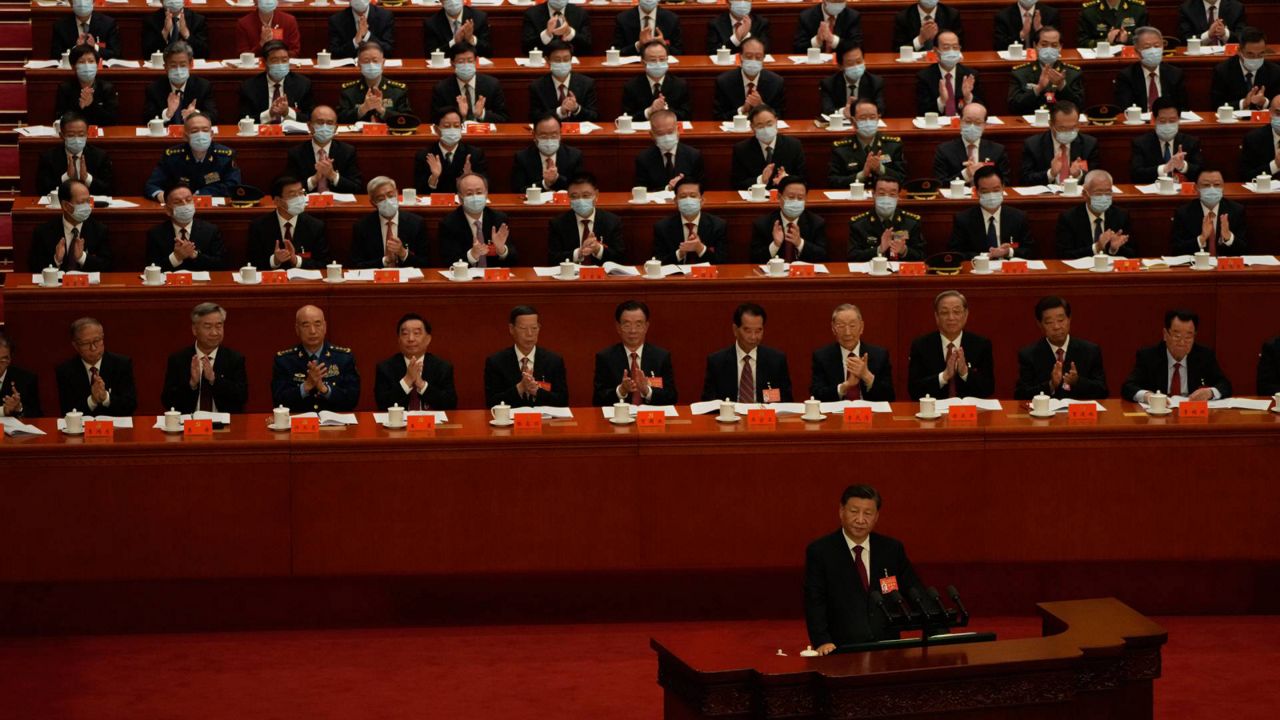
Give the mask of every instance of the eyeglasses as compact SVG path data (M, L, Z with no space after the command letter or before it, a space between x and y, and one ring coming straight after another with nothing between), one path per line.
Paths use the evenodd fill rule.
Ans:
M105 338L99 337L97 338L82 340L78 340L74 343L77 348L94 348L102 346Z

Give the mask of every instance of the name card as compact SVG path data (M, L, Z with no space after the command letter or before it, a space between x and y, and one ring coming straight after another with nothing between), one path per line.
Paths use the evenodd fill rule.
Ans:
M1178 409L1178 414L1180 418L1207 418L1209 415L1208 401L1193 401L1187 400L1180 403Z
M1113 269L1117 272L1139 272L1141 265L1140 259L1117 259L1113 260Z
M1244 259L1241 257L1219 257L1217 268L1220 270L1242 270L1245 268Z
M568 195L564 193L556 193L552 195L551 204L554 205L559 205L568 206L570 202Z
M1025 274L1028 270L1028 266L1026 262L1021 260L1007 260L1002 263L1001 272L1007 274Z
M166 276L166 285L173 286L192 286L192 275L189 273L171 273Z
M378 123L367 123L362 126L361 134L368 136L386 136L388 133L388 128L386 124Z
M333 195L315 193L307 195L307 206L313 208L323 208L332 207L334 203Z
M789 277L815 277L815 268L811 265L801 265L792 263L789 268Z
M320 425L318 417L291 417L291 432L296 433L311 434L318 433Z
M776 427L777 419L776 411L773 409L749 409L747 417L747 425L751 427Z
M1236 43L1229 43L1224 46L1224 52L1225 56L1229 57L1237 55L1239 45Z
M665 427L666 423L666 416L664 412L660 410L643 410L637 412L637 423L638 427Z
M213 208L213 197L208 195L195 195L193 198L193 202L197 209L206 208Z
M64 274L62 285L65 288L87 288L89 285L89 276L86 274Z
M561 124L561 134L567 134L571 135L576 134L580 134L581 130L579 122L565 122Z
M926 268L924 262L901 262L899 265L899 274L903 276L921 276L925 275Z
M843 418L845 424L870 424L872 421L872 410L868 407L848 407L844 409Z
M706 266L695 266L691 267L691 277L697 279L709 279L718 277L718 268L713 265L708 265Z
M601 280L606 278L606 274L603 268L598 266L584 266L580 268L579 274L579 278L583 280Z
M491 129L488 123L480 122L467 126L465 133L470 134L487 134L491 132Z
M948 419L952 421L967 422L976 422L977 418L977 407L973 405L950 405L948 412Z
M213 429L212 419L205 419L188 419L183 424L183 435L189 437L197 436L204 437L212 437Z
M455 194L434 194L424 198L420 197L418 202L434 206L454 206L458 205L460 201Z
M168 125L166 131L168 136L174 138L183 138L185 135L184 126L179 124L180 125Z
M513 277L510 268L490 268L486 267L484 273L484 279L490 281L500 281L509 280Z
M1269 111L1265 110L1253 110L1250 119L1253 122L1261 122L1265 123L1269 122Z
M261 282L265 285L283 285L289 283L286 271L265 271L260 273Z
M1120 57L1125 58L1133 58L1137 57L1136 49L1132 46L1126 45L1121 48Z
M257 134L261 137L280 137L284 135L282 125L274 124L261 124L257 126Z
M84 424L84 438L107 439L113 439L114 435L114 423L108 420L85 420Z
M529 429L540 430L542 427L542 418L540 413L518 413L513 416L515 429Z
M407 417L407 430L412 431L434 431L436 424L436 415L411 415Z
M379 269L374 271L374 283L398 283L400 279L400 273L394 269Z
M1091 403L1073 404L1068 406L1068 421L1096 421L1098 416L1096 404Z

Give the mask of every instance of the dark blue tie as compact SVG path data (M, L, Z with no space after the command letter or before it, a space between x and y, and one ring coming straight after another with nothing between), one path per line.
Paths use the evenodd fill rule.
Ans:
M1171 143L1162 143L1163 147L1163 162L1168 163L1171 159Z
M987 242L989 248L995 248L999 246L996 224L996 220L993 215L989 220L987 231Z

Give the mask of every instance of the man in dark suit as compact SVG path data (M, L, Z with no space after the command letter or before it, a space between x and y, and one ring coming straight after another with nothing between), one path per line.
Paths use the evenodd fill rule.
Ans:
M446 53L457 44L465 43L474 46L481 57L493 57L493 51L490 28L488 24L487 13L465 5L461 0L448 0L444 5L444 10L430 16L424 23L424 47L426 56L437 50Z
M600 265L607 261L621 262L625 259L622 220L615 214L595 208L598 195L598 184L592 175L583 173L570 180L568 188L571 209L551 219L548 226L548 265L555 265L567 261L588 265Z
M248 384L244 355L222 345L227 312L216 303L207 302L197 305L191 312L192 332L196 342L171 354L168 359L161 398L162 407L188 415L197 411L228 413L242 413L248 396Z
M561 143L561 122L553 115L547 114L536 120L533 128L535 143L515 153L512 162L512 192L523 195L529 186L536 186L545 191L567 190L569 180L580 173L583 157L582 150Z
M536 308L526 305L518 305L509 314L509 332L515 344L489 356L485 361L484 378L486 403L490 408L502 403L514 407L550 406L557 407L569 407L569 395L565 365L561 356L537 345L540 329L540 319Z
M255 122L263 124L280 123L285 119L306 122L314 105L311 80L304 75L291 71L288 46L283 41L271 41L263 45L262 52L266 65L265 71L244 80L240 87L239 98L239 116L253 118Z
M665 44L657 40L648 42L642 49L641 56L644 61L644 73L634 77L623 86L622 111L639 121L649 118L656 111L666 109L674 111L680 121L691 120L691 107L687 82L668 73L668 52Z
M248 229L247 263L264 270L299 268L310 269L323 269L329 262L329 245L326 239L324 222L314 215L305 212L306 198L301 179L290 176L282 176L273 181L271 192L276 207L273 211L252 221Z
M118 113L119 97L114 85L101 76L98 66L99 58L96 50L90 45L78 45L70 51L69 62L75 71L74 75L58 85L55 96L55 116L59 117L69 112L74 112L85 118L88 123L99 126L116 125L119 119Z
M24 418L33 418L42 416L38 386L38 378L36 374L12 365L13 343L4 333L0 331L0 417Z
M978 194L978 204L955 215L948 250L972 256L982 254L994 259L1035 258L1034 241L1030 232L1030 223L1026 213L1015 207L1003 205L1004 183L998 171L993 166L984 166L975 173L974 184Z
M56 367L55 374L59 397L60 414L64 415L72 410L77 410L88 416L128 417L133 415L137 406L137 397L131 358L123 355L107 352L105 348L105 332L100 322L90 317L83 317L71 323L71 343L77 355Z
M664 349L646 342L650 321L648 305L640 301L628 299L617 306L614 313L617 330L621 341L596 353L593 383L593 405L598 406L610 406L618 402L627 402L632 405L649 405L664 406L676 404L678 396L670 353Z
M598 104L594 80L582 74L573 72L573 52L571 46L555 39L548 47L546 56L549 62L550 72L529 84L530 119L535 121L546 114L553 114L560 120L573 122L594 121L599 117Z
M1083 202L1059 215L1056 227L1056 255L1062 259L1075 259L1101 254L1131 258L1138 256L1136 247L1129 242L1132 232L1128 212L1112 204L1114 186L1112 177L1106 171L1092 170L1085 177L1083 185Z
M328 411L344 413L354 411L360 395L360 378L355 357L349 348L337 346L327 341L327 324L323 311L314 305L305 305L295 313L295 331L300 343L278 352L273 363L272 386L272 400L275 407L285 406L295 413Z
M379 410L385 411L394 404L409 411L426 410L453 410L458 406L452 364L426 351L432 340L431 324L417 313L407 313L397 323L398 352L377 365L374 390L375 402Z
M873 181L873 209L850 218L848 256L849 261L867 263L877 256L882 256L891 261L924 261L926 253L926 243L923 233L923 224L920 215L899 208L898 202L902 183L894 177L880 176Z
M1198 314L1182 309L1172 309L1165 313L1163 339L1159 344L1139 349L1136 354L1134 367L1122 386L1121 397L1137 403L1145 403L1150 393L1155 391L1192 400L1214 400L1232 396L1232 385L1219 366L1214 351L1208 347L1195 342L1199 321Z
M766 263L774 257L779 257L788 262L800 261L812 263L824 262L827 258L825 223L824 218L805 209L807 186L802 177L790 176L782 180L778 186L779 210L760 217L753 222L750 249L750 263Z
M114 189L112 164L108 153L99 147L88 143L88 125L83 117L73 112L62 115L59 128L63 142L61 146L53 148L41 154L37 171L37 192L43 196L56 189L64 182L71 179L80 180L87 183L92 194L111 195Z
M1013 114L1033 114L1038 108L1047 108L1061 101L1070 101L1078 107L1084 106L1086 91L1081 67L1061 61L1062 44L1060 30L1055 27L1045 27L1040 31L1038 42L1034 47L1037 54L1036 59L1014 66L1011 72L1007 95L1009 112Z
M154 118L160 118L168 125L181 125L188 116L198 111L208 116L211 123L216 125L218 120L217 107L212 85L207 79L190 75L194 63L194 56L186 43L175 43L164 54L166 76L155 80L147 86L144 95L144 106L141 120L144 124Z
M57 191L61 214L37 227L32 236L29 258L29 270L35 274L50 266L64 271L105 272L112 270L112 258L107 225L91 217L93 202L88 187L80 180L69 180L61 183Z
M483 149L478 146L462 142L464 124L461 112L457 108L450 107L442 109L436 124L436 131L440 140L415 154L414 165L415 186L419 193L427 195L438 193L449 195L456 193L456 181L459 176L472 172L484 175L487 171L487 161Z
M438 234L442 263L447 267L461 260L471 267L512 267L519 263L516 249L509 241L509 230L506 213L488 207L488 184L485 177L472 173L458 179L458 194L461 199L461 205L440 219Z
M1028 400L1041 393L1057 399L1099 400L1109 397L1101 350L1097 344L1071 336L1071 306L1065 299L1054 295L1039 299L1035 307L1036 320L1045 337L1021 349L1018 354L1019 372L1013 396L1020 400Z
M903 46L912 46L916 52L927 51L934 49L937 37L942 31L948 30L954 32L958 37L963 38L963 29L960 11L940 2L930 3L926 0L919 0L917 4L904 8L895 15L892 48L895 50Z
M806 623L811 647L821 655L827 655L844 645L896 638L899 634L886 628L885 613L878 611L870 602L870 592L880 592L879 580L892 577L902 593L919 592L922 586L900 541L872 531L878 520L882 499L877 490L867 485L851 485L842 492L839 514L842 529L811 542L806 550L804 591Z
M1266 108L1269 100L1280 88L1280 65L1268 58L1270 52L1265 33L1258 28L1246 27L1239 34L1239 48L1236 56L1227 58L1214 68L1210 88L1210 104L1214 109L1225 104L1241 110L1261 110Z
M1240 37L1245 27L1245 11L1243 3L1239 0L1186 0L1179 9L1178 36L1184 40L1196 36L1206 45L1223 45L1229 42L1240 42Z
M805 177L806 169L803 145L792 136L778 134L778 116L769 105L758 105L751 110L749 117L754 137L740 141L733 146L732 157L731 182L734 189L745 190L758 183L773 187L787 176Z
M927 394L938 399L968 397L988 398L995 392L994 365L991 342L984 337L965 331L969 312L966 297L958 291L950 290L940 293L934 300L935 321L939 330L918 337L911 343L909 361L909 394L912 400L918 401Z
M818 4L801 11L793 38L792 48L794 52L804 54L812 47L819 48L821 52L833 52L843 41L850 41L861 46L862 40L862 32L859 13L847 5L846 0L832 0L831 2ZM838 9L834 14L829 9Z
M934 158L934 177L945 187L953 180L959 179L972 187L977 170L985 166L994 166L1004 180L1010 178L1010 165L1004 146L994 141L983 138L988 114L985 105L976 102L966 104L960 114L960 134L958 138L937 145Z
M961 47L958 34L943 30L936 39L938 62L930 65L917 73L916 94L917 115L922 116L930 111L943 116L956 116L969 103L982 101L977 73L960 63Z
M870 100L875 104L880 114L885 113L884 96L884 81L881 76L865 72L867 67L861 46L848 40L843 40L836 51L841 70L820 81L821 110L822 114L829 115L840 111L850 123L854 120L853 102L859 99Z
M376 42L381 46L385 56L390 57L394 55L395 37L395 24L392 11L364 0L353 0L349 8L341 10L329 16L328 23L328 50L333 58L355 58L360 44L366 42Z
M1020 181L1022 185L1058 184L1068 177L1079 179L1090 169L1101 167L1097 140L1091 136L1079 134L1079 110L1073 103L1064 100L1056 103L1050 111L1050 130L1044 133L1030 136L1024 141Z
M162 7L142 18L142 57L147 60L154 52L163 52L176 42L184 42L190 46L197 58L208 58L209 44L206 18L186 7L182 0L165 0Z
M733 0L729 5L728 12L715 16L707 25L706 52L711 55L716 54L719 48L725 47L733 51L739 48L748 38L756 38L762 41L767 52L770 45L771 27L768 18L762 15L751 15L751 0Z
M422 216L399 211L399 192L394 180L385 176L378 176L369 181L367 189L369 203L376 210L364 216L352 226L352 240L349 264L351 268L366 269L424 267L428 265L428 240L426 223Z
M750 404L763 403L792 402L792 387L785 353L762 344L767 316L765 310L757 304L748 302L738 306L733 313L733 330L735 341L732 346L712 353L707 357L702 396L703 401L728 399Z
M1221 171L1214 169L1204 169L1196 182L1199 199L1182 205L1175 213L1172 226L1171 251L1175 256L1205 251L1217 256L1241 256L1247 254L1248 248L1246 210L1243 204L1223 197L1224 182Z
M59 18L53 22L51 31L50 58L60 58L63 52L83 44L87 44L95 47L103 60L122 58L122 48L116 21L108 15L94 11L94 3L90 0L77 0L72 7L72 13Z
M1240 171L1242 180L1251 181L1260 175L1270 175L1275 179L1280 179L1280 126L1280 93L1269 102L1271 124L1249 131L1243 138L1240 155Z
M664 218L653 225L653 256L665 264L704 263L719 264L728 261L728 227L726 221L702 210L703 196L701 183L691 180L683 180L675 186L677 213Z
M354 145L336 140L337 116L333 108L327 105L320 105L313 109L308 123L313 136L310 141L293 146L287 153L287 174L305 179L306 189L311 192L359 193L365 188Z
M1203 166L1200 142L1194 137L1180 131L1180 110L1168 97L1161 97L1154 103L1152 108L1154 131L1136 136L1131 144L1130 180L1136 184L1152 184L1161 176L1173 177L1179 182L1186 180L1194 182L1199 175Z
M522 51L527 54L532 49L539 48L545 52L549 46L556 42L563 42L571 45L575 54L582 55L590 55L592 50L592 40L590 23L587 11L583 7L569 3L568 0L549 0L545 3L536 4L524 11L522 18L521 45Z
M679 142L680 124L675 113L669 110L659 110L650 117L650 134L655 142L635 156L633 186L644 186L650 191L670 190L679 179L686 178L701 181L705 178L701 152L687 144Z
M785 114L785 91L783 77L763 68L765 53L763 42L757 39L749 39L742 45L740 67L720 74L716 77L713 110L713 118L719 120L731 120L737 114L749 114L756 106L769 106L780 116Z
M1280 336L1269 340L1264 343L1260 352L1257 370L1257 394L1264 397L1280 393Z
M1157 28L1143 27L1134 32L1134 46L1140 57L1140 61L1126 67L1115 75L1115 104L1121 108L1136 106L1149 111L1156 98L1166 97L1173 99L1179 108L1190 107L1182 70L1171 64L1163 63L1164 38ZM1152 95L1151 88L1154 83L1156 92Z
M861 342L865 322L858 306L846 303L836 307L832 313L831 328L836 341L813 352L810 396L824 402L865 400L892 402L895 396L889 352L884 348Z
M993 49L1002 50L1016 42L1022 44L1024 48L1036 47L1042 29L1046 27L1059 28L1059 10L1034 0L1019 0L998 11L994 16Z
M464 120L494 123L504 123L510 118L505 103L505 98L500 81L495 76L478 74L476 70L478 58L475 48L468 44L463 43L452 46L448 54L453 59L454 75L442 79L434 86L431 107L433 116L439 119L446 110L455 109L461 114Z
M663 41L671 53L678 56L683 54L679 17L671 11L658 7L658 0L641 0L635 10L624 11L616 16L612 46L620 51L623 56L640 54L645 44L653 40Z
M196 210L194 196L190 188L179 183L166 191L164 198L164 213L167 219L149 229L146 238L146 260L148 265L155 265L167 272L176 270L203 271L223 269L228 267L225 247L217 226L211 223L195 219Z

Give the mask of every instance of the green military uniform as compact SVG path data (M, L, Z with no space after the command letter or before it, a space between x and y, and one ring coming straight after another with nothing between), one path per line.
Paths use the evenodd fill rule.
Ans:
M1132 33L1136 28L1149 25L1148 16L1144 0L1120 0L1113 9L1107 0L1091 0L1084 3L1080 14L1077 46L1092 48L1100 41L1105 40L1112 29L1118 28L1130 33L1124 44L1132 44Z
M347 124L359 121L385 121L387 113L412 114L407 88L404 83L388 79L384 75L380 80L379 88L383 97L384 114L379 117L373 112L359 115L359 108L363 103L368 90L367 82L363 77L343 84L340 93L340 102L337 111L337 122Z
M1008 94L1008 105L1010 113L1021 114L1032 114L1037 108L1050 106L1050 96L1054 102L1065 100L1073 103L1080 108L1085 107L1085 89L1081 68L1059 61L1053 66L1054 70L1064 74L1064 86L1060 89L1046 88L1044 94L1038 94L1036 90L1043 67L1038 60L1013 67Z
M890 258L902 261L922 261L925 257L926 249L921 220L919 215L898 208L889 220L884 222L875 211L865 212L850 219L848 259L853 262L866 262L879 254L880 237L886 229L907 233L906 256Z
M858 177L869 154L875 152L881 155L881 175L905 182L907 175L904 147L901 138L889 136L878 133L865 146L857 136L834 142L829 168L829 181L831 187L846 187L856 181L871 183L874 177Z
M274 405L287 407L294 413L326 411L349 412L355 409L360 393L360 378L353 353L349 348L335 346L325 342L313 358L301 343L278 352L273 365L272 393ZM324 381L329 391L325 396L314 390L308 393L303 390L309 364L313 360L327 367Z

